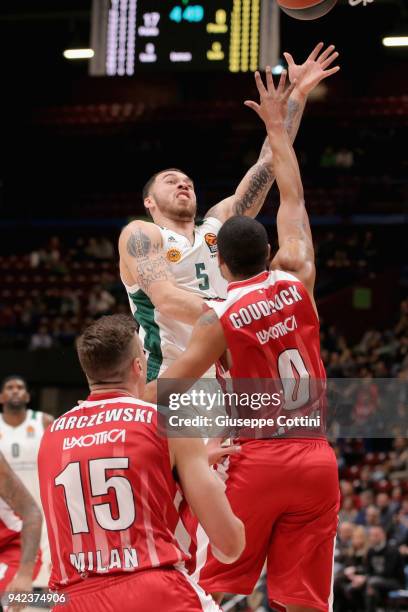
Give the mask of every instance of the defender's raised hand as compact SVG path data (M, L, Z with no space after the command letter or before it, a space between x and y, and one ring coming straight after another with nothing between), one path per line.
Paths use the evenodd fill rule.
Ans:
M289 97L296 85L296 79L291 83L289 87L285 88L287 72L284 70L281 75L277 89L274 85L272 73L270 66L266 66L266 88L259 72L255 72L255 79L260 98L260 104L248 100L243 103L255 111L265 123L267 129L279 126L283 127L286 116Z
M289 78L291 82L296 81L296 88L302 95L306 96L324 79L336 73L340 70L339 66L329 68L338 57L339 53L335 49L335 45L330 45L321 53L325 43L319 42L303 64L296 64L291 54L287 52L283 53L288 65Z

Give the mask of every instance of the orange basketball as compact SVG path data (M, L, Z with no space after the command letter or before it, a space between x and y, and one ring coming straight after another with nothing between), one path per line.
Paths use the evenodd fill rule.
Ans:
M337 1L338 0L276 0L281 9L290 16L296 19L303 20L311 20L316 19L328 13L333 8Z

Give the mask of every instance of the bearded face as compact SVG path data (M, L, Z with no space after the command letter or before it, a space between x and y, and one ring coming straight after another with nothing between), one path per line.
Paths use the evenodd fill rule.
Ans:
M26 388L25 383L21 380L17 379L13 379L6 382L3 387L1 394L1 402L10 410L20 410L25 407L29 400L29 395Z
M192 180L186 174L176 171L165 171L157 176L153 184L149 195L145 200L145 205L150 211L153 217L156 210L164 216L174 221L189 221L195 218L197 208L196 197Z

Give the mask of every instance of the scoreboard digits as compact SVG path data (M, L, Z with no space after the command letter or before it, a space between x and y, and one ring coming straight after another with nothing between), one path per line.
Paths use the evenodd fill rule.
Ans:
M93 12L92 43L95 53L90 69L91 74L104 74L114 76L129 76L154 69L166 70L214 70L236 72L255 71L259 65L261 0L94 0Z

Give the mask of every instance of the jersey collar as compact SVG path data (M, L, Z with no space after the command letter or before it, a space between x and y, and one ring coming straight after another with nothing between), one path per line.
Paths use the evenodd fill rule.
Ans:
M265 281L269 275L269 271L266 270L260 273L255 276L239 281L235 281L228 284L227 290L229 291L236 288L240 288L244 287L249 286L256 283Z
M97 393L95 392L90 394L85 401L96 401L101 400L101 401L109 399L119 398L122 397L127 398L131 397L131 398L135 399L134 396L123 391L119 391L113 392L115 391L109 392L103 392Z

